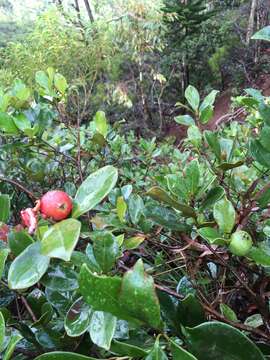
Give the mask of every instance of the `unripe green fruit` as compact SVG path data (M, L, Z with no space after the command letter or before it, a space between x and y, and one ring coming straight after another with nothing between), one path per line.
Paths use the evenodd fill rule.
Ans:
M240 256L244 256L248 253L252 246L253 242L251 237L247 232L240 230L232 234L229 246L229 250L235 255Z

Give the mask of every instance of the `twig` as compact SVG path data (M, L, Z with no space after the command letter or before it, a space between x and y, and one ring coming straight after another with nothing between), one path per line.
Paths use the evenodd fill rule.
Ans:
M17 181L0 176L0 181L5 182L11 184L15 186L28 195L28 196L34 203L37 199L37 198L34 194L34 193L29 190L26 189L22 184Z
M37 320L37 319L30 306L24 296L21 296L21 300L27 310L31 317L34 322L38 321Z

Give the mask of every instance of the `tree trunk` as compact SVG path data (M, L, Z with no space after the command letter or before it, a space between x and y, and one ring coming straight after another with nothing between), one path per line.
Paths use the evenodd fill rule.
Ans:
M254 31L255 16L257 4L257 0L252 0L251 5L249 20L246 35L246 45L249 45L251 37Z
M94 20L93 14L92 12L89 1L88 0L84 0L85 6L90 20L93 24Z

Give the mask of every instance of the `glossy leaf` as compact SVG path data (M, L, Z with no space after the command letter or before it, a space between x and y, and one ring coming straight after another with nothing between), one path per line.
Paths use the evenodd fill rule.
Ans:
M5 334L5 319L1 311L0 313L0 352L2 352L4 346Z
M226 244L226 242L221 236L218 230L214 228L208 227L202 227L197 230L198 234L209 243L211 244L224 245Z
M262 165L266 167L266 168L270 168L270 152L267 151L262 145L259 141L254 139L254 140L251 141L250 148L251 153L254 159Z
M77 337L81 335L87 331L90 325L92 315L92 311L91 307L87 304L86 304L82 298L78 298L72 305L68 311L65 320L64 326L68 336L73 337Z
M185 93L185 97L189 104L195 112L196 111L197 111L199 107L200 99L200 97L197 89L191 85L190 85L186 88Z
M117 181L118 175L117 169L112 166L108 165L100 169L93 173L82 183L77 192L74 201L74 206L72 214L73 217L76 218L92 209L104 199L110 192L114 187Z
M91 238L93 241L93 251L95 258L98 263L100 267L105 273L110 271L114 265L120 253L119 243L117 239L111 232L105 231L97 231L91 234Z
M4 194L0 194L0 222L2 222L7 223L9 219L10 215L10 200L9 195Z
M127 205L123 197L123 196L117 198L117 214L119 219L123 224L125 221L125 217L127 209Z
M206 140L211 149L217 158L218 159L220 160L221 158L221 147L219 142L217 133L210 131L205 131L204 134Z
M74 219L67 219L57 223L48 229L43 236L41 243L41 250L43 254L52 258L57 258L61 259L65 261L69 261L71 257L73 251L76 246L79 239L81 226L80 222Z
M40 242L36 242L25 249L12 263L9 270L8 277L8 284L11 289L25 289L37 283L45 273L47 270L49 265L50 259L48 256L41 254L41 246Z
M19 130L15 124L14 120L12 116L7 114L8 113L0 112L0 132L3 132L12 135L17 135L19 134Z
M170 341L172 357L173 360L197 360L197 358L190 353L175 342L171 340Z
M217 95L220 92L216 90L212 90L204 99L200 106L200 112L201 112L207 108L213 106Z
M3 360L7 360L11 359L12 356L14 352L15 348L17 344L22 338L22 336L18 334L14 335L11 335L8 345L3 356Z
M195 122L193 118L189 115L178 115L180 116L176 116L174 119L177 123L182 125L187 126L195 125Z
M236 217L236 213L234 208L231 202L225 198L223 198L216 203L214 207L214 217L218 225L220 230L225 233L230 233L232 230L235 224Z
M147 355L147 351L144 349L142 349L142 348L132 344L130 344L127 342L121 342L114 339L111 345L111 346L110 350L114 353L124 356L128 356L134 358L139 358L144 357Z
M142 215L144 208L144 203L141 197L137 194L131 194L128 200L128 209L130 218L132 223L136 225L139 221Z
M201 205L200 209L203 210L211 207L219 200L225 195L225 191L223 187L219 186L217 186L213 188L206 194L206 196Z
M110 350L111 343L116 327L117 318L114 316L112 314L100 311L95 311L92 316L91 323L90 322L89 332L92 342L98 346L106 350Z
M9 249L0 249L0 278L1 280L4 271L5 263L10 251Z
M190 196L192 196L191 197L195 195L197 191L199 186L200 176L200 172L199 165L197 160L192 160L188 165L185 170L186 172L186 186Z
M261 40L270 41L270 26L267 26L263 28L255 33L252 37L252 39L257 40Z
M250 250L246 256L254 261L256 264L268 267L270 266L270 255L265 252L264 250L257 247L253 246Z
M34 241L32 237L27 233L24 231L17 232L13 231L14 232L10 232L8 236L8 241L9 247L12 253L16 256L20 255L28 246L34 243Z
M177 318L181 320L180 321L183 326L195 326L205 321L205 316L204 311L198 299L192 294L188 294L185 298L178 303L177 310Z
M160 315L160 307L158 299L155 290L154 282L151 276L150 276L145 273L143 264L142 260L138 260L133 268L125 273L122 281L121 292L119 298L120 303L122 303L126 309L128 309L129 314L135 318L137 318L155 328L159 328L161 320Z
M162 202L176 209L181 211L183 216L190 217L196 217L196 214L192 207L189 206L184 204L179 203L171 197L170 196L166 191L159 187L155 186L150 189L146 194L152 198L157 201Z
M94 358L86 356L76 353L69 352L55 351L56 352L51 352L43 354L35 358L35 360L97 360Z
M236 315L234 311L227 305L222 303L221 305L220 303L220 310L223 316L227 319L231 321L237 322L238 320Z
M125 240L124 243L124 248L128 250L136 249L145 239L145 236L141 235L136 236L132 237L131 237Z
M169 209L165 207L160 206L148 205L146 209L146 216L157 224L161 225L169 229L175 230L178 231L184 231L188 228L185 224L180 222L180 216L173 209Z
M157 338L154 345L152 349L149 353L145 358L145 360L166 360L168 359L165 353L162 349L159 344L159 339Z
M219 358L223 360L263 360L264 357L258 348L248 337L238 330L231 326L224 323L214 321L204 323L196 327L186 329L186 335L188 342L190 351L201 360L215 360Z
M104 138L106 138L108 131L108 126L106 116L104 112L103 111L99 111L95 114L94 118L94 122L96 131L101 134Z
M64 76L58 73L56 73L54 77L54 84L57 90L63 95L64 95L67 89L68 85L66 80Z
M121 278L117 277L98 276L94 274L88 269L86 265L83 265L80 274L79 278L80 292L87 303L92 306L93 310L109 312L114 315L120 318L125 319L127 314L123 311L119 305L118 297L121 290Z
M62 263L57 263L59 264L54 264L49 267L47 273L43 277L41 281L43 285L52 290L62 292L66 291L70 291L78 289L79 285L78 284L78 275L68 264Z

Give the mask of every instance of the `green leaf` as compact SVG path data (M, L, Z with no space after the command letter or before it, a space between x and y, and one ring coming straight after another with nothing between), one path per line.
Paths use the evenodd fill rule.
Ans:
M269 104L267 104L263 101L261 101L258 107L259 113L262 119L266 124L270 126L270 108Z
M207 142L210 147L214 153L218 160L222 159L221 158L221 147L218 138L218 134L214 132L210 131L204 131L204 135Z
M37 71L35 77L36 83L49 92L50 92L51 88L51 86L49 78L44 71Z
M123 224L125 221L125 217L127 209L127 205L123 197L124 196L121 196L117 198L117 214L119 219Z
M270 140L269 142L270 136L270 126L264 126L261 131L260 135L260 139L259 140L261 144L265 149L268 152L270 152Z
M250 250L246 256L254 261L256 264L268 267L270 266L270 255L269 255L262 249L253 246Z
M128 200L128 209L130 218L132 223L136 225L139 221L143 213L144 207L144 203L141 197L137 194L131 194Z
M106 116L104 112L103 111L99 111L95 114L93 122L94 121L96 131L101 134L104 138L106 138L108 131L108 126Z
M5 337L5 319L1 311L0 313L0 352L4 351L3 350Z
M261 40L270 41L270 26L267 26L263 28L255 33L251 38L252 39L257 40Z
M190 353L184 349L176 343L170 339L170 341L172 357L173 360L197 360L197 358L195 357Z
M68 336L73 337L77 337L85 333L88 329L90 325L92 313L92 310L90 306L84 302L82 298L78 298L72 305L68 311L66 316L65 319L64 325Z
M224 245L226 244L226 242L221 236L218 230L214 228L210 227L202 227L197 230L198 234L209 243L211 244Z
M190 142L196 147L199 148L201 145L202 139L202 135L200 130L197 126L193 125L189 127L187 131L187 137Z
M82 183L77 192L74 201L74 206L72 216L76 218L92 209L104 199L110 192L114 187L117 181L118 176L118 172L116 168L112 166L108 165L100 169L93 173Z
M170 196L166 191L159 187L155 186L150 189L146 194L152 198L157 201L162 202L176 209L181 211L183 216L188 217L196 217L196 214L193 208L187 205L179 203L177 201L170 197Z
M191 85L190 85L186 88L185 93L185 97L189 104L195 112L196 111L197 111L199 107L200 99L200 98L199 94L196 88Z
M186 328L186 335L188 342L190 351L201 360L214 360L218 359L227 360L263 360L264 357L256 345L246 336L241 332L233 327L224 323L215 321L211 322L207 322L193 328Z
M34 241L32 237L27 233L25 231L15 232L17 231L13 231L9 233L8 238L8 244L10 249L12 253L16 256L20 255L28 246L34 243Z
M169 229L177 231L186 231L187 227L185 224L180 222L180 216L173 209L169 209L165 207L160 206L148 205L146 208L146 216L157 224L161 225Z
M109 313L104 312L100 311L95 311L92 316L91 323L90 322L89 332L92 342L98 346L106 350L110 349L112 339L115 332L116 327L117 319L116 317Z
M136 249L145 239L145 236L141 235L136 236L132 237L131 237L125 240L124 243L124 248L128 250Z
M63 95L64 95L68 87L67 81L66 80L64 76L58 73L56 73L54 77L54 84L57 90Z
M132 358L143 358L147 355L147 351L139 347L132 344L130 344L126 342L121 342L114 339L111 345L111 349L110 347L111 352L124 356L128 356Z
M16 345L22 338L22 336L18 334L14 335L11 335L8 345L5 352L3 356L3 360L7 360L11 359L11 355L12 356L15 349Z
M234 163L230 163L226 162L221 163L219 166L216 167L224 171L231 170L231 169L236 168L241 166L246 162L243 160L241 160Z
M188 165L186 168L186 183L187 189L190 195L190 196L194 196L196 194L199 187L200 176L200 172L199 165L197 160L192 160Z
M97 360L94 358L85 356L77 353L66 352L58 351L54 351L56 352L51 352L43 354L35 358L35 360Z
M57 258L61 259L65 261L69 261L71 257L73 251L76 246L79 239L80 234L81 224L78 220L72 219L67 219L57 223L48 229L43 236L41 243L41 251L43 255L46 255L52 258Z
M207 108L213 106L217 95L220 92L216 90L212 90L204 99L200 106L200 112L201 112Z
M175 122L182 125L187 126L195 125L195 122L193 118L189 115L180 115L174 118Z
M251 142L250 146L250 150L251 154L256 161L267 168L270 168L270 152L267 151L258 140L253 139Z
M19 134L19 130L16 126L14 120L12 116L7 114L8 113L0 112L0 133L1 131L3 132L12 135L17 135Z
M29 119L27 118L25 114L21 113L16 115L13 117L13 120L18 129L22 131L23 132L27 129L31 129L31 123Z
M102 270L106 273L111 270L120 254L120 250L118 240L111 232L105 231L96 231L91 234L91 238L93 241L93 250L95 258Z
M131 321L137 323L145 322L154 327L159 325L160 321L159 304L154 290L152 278L145 274L139 262L139 266L134 270L130 270L124 277L123 279L116 277L100 276L93 274L84 264L82 267L79 278L80 292L85 300L94 310L107 312L121 319Z
M200 112L200 122L203 124L207 124L212 117L213 117L214 113L213 107L211 106L209 106L207 107Z
M9 219L10 215L10 199L9 195L5 194L0 194L0 222L2 222L7 223Z
M145 360L166 360L168 359L165 353L162 349L159 344L159 338L157 338L154 345L152 349L149 353L145 358Z
M237 317L234 311L227 305L222 303L221 305L220 303L220 310L223 316L227 319L231 321L236 322L238 321Z
M78 284L78 276L77 272L73 270L70 264L65 263L56 263L50 266L47 272L40 281L45 287L50 289L54 291L58 291L62 292L67 291L72 291L78 289L79 285Z
M79 280L80 292L87 303L92 306L93 310L108 312L120 318L125 319L127 314L119 305L118 297L121 290L121 278L117 277L98 276L94 274L88 269L86 265L83 265L80 272Z
M257 201L259 204L261 208L267 208L270 203L270 187L269 189L265 189L267 190L265 191L258 197Z
M217 187L212 188L207 194L200 207L201 211L202 210L212 207L212 205L213 205L225 195L225 191L223 187L219 186L215 186Z
M8 277L8 284L11 289L24 289L28 288L37 283L47 270L50 262L50 258L41 254L41 246L40 242L36 242L25 249L12 263L9 270Z
M1 280L4 270L6 260L8 256L10 251L8 250L10 249L1 249L0 252L0 280Z
M128 309L129 314L135 318L137 318L155 328L159 327L161 322L160 313L160 307L158 299L155 290L154 282L151 276L147 275L144 270L144 266L141 259L136 262L136 263L133 269L130 270L125 273L122 281L121 292L119 298L120 303L122 303L126 309Z
M180 321L183 326L195 326L205 321L205 316L204 311L200 303L194 295L195 294L188 294L185 298L178 303L177 310L177 318L181 320Z
M230 233L232 230L235 224L236 217L236 213L234 208L231 202L225 198L223 198L216 203L214 207L214 218L218 225L221 231L225 233Z

